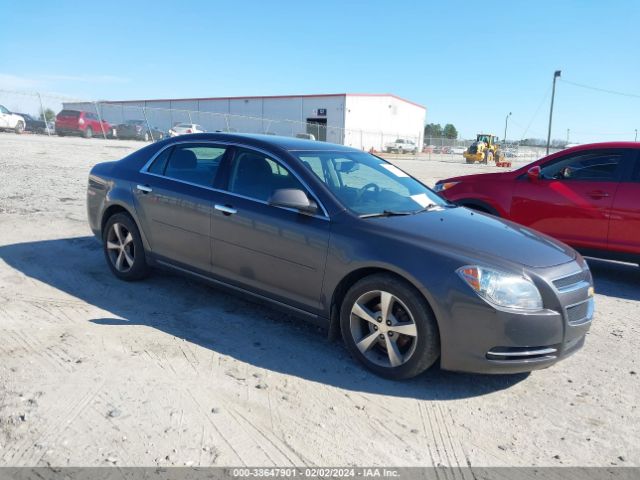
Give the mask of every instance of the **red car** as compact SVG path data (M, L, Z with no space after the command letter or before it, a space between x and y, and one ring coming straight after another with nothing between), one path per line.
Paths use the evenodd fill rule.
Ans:
M558 152L519 169L510 172L473 175L451 178L437 182L435 189L441 196L454 203L511 220L557 238L589 256L640 263L640 142L612 142L578 146Z
M96 113L65 109L57 114L55 124L55 131L59 136L72 135L81 135L86 138L90 138L95 135L101 136L105 135L112 136L112 128L108 122L104 121L101 122Z

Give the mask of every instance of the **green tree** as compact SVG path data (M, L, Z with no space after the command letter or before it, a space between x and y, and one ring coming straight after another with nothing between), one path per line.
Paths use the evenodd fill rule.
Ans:
M48 122L55 120L55 112L49 108L44 109L46 110L40 112L40 120L44 120Z
M444 126L443 133L444 137L450 139L456 139L458 138L458 134L457 130L453 124L447 124Z
M443 136L442 126L439 124L430 123L430 124L425 125L424 130L424 137L427 138L439 138Z

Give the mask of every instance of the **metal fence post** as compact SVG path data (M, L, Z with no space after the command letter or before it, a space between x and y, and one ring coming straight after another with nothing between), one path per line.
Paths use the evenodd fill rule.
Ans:
M96 110L97 115L99 120L103 136L105 140L107 139L101 115L100 115L98 107L98 102L94 102L94 106Z
M45 123L45 129L49 137L51 134L47 120L45 111L43 105L40 93L38 92L37 94L38 96L42 114L43 119Z
M146 109L144 105L143 105L142 109L145 122L151 138L152 142L155 141L154 136L153 138L153 133L150 127L146 113Z

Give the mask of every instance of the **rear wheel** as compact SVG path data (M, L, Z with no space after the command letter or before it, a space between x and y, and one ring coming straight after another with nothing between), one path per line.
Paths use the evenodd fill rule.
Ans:
M92 128L88 126L84 133L84 137L87 138L92 138L93 134Z
M377 274L364 278L353 285L346 295L341 307L340 322L343 339L352 356L376 374L391 379L403 379L418 375L434 364L440 353L439 333L434 315L422 295L412 286L399 278L386 274Z
M148 273L148 268L143 243L138 229L134 221L128 214L122 213L117 213L109 218L103 231L103 249L108 264L113 274L120 279L127 281L133 281L143 279Z

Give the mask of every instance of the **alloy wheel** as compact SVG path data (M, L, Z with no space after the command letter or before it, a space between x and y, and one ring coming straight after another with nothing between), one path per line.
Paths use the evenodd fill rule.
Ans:
M114 223L109 230L107 237L107 250L109 258L116 270L123 273L128 272L133 267L135 260L135 246L132 234L122 223Z
M417 328L413 315L407 307L399 298L388 292L380 290L375 290L362 294L352 306L350 318L350 328L356 347L368 360L380 366L394 368L405 364L412 356L415 351L418 338Z

